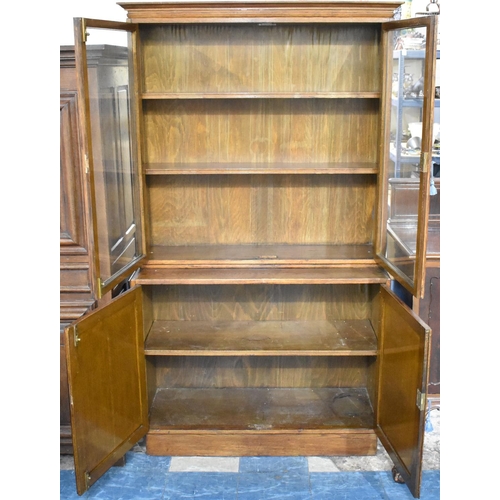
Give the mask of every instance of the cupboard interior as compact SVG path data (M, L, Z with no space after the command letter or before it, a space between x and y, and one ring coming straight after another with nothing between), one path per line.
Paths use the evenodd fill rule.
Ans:
M380 25L374 24L343 23L329 24L316 23L310 24L226 24L163 24L141 25L140 33L142 74L141 81L144 98L167 93L192 93L204 95L212 93L232 92L380 92Z
M141 46L141 86L143 133L143 168L147 193L148 267L175 265L181 261L186 265L334 265L338 263L373 264L373 242L380 104L380 26L353 23L319 24L287 24L266 26L241 24L201 25L142 25L140 30Z
M151 176L147 178L149 206L150 258L155 259L163 247L188 246L211 247L221 245L290 245L289 252L293 249L293 245L318 245L329 246L350 245L353 258L357 255L354 246L371 245L373 239L376 184L376 175L300 175L185 175Z
M150 425L147 441L148 454L202 453L227 455L292 453L375 454L374 405L376 390L377 342L377 295L384 278L379 271L355 273L349 267L375 267L373 256L380 109L380 25L332 24L308 25L141 25L141 86L143 134L143 171L145 175L148 258L138 278L144 291ZM300 268L317 266L344 268L338 284L312 284L313 274L300 275L307 283L297 284L299 274L280 273L286 284L250 283L250 278L233 270L228 281L213 268L266 268L272 273L277 267ZM195 284L162 284L161 267L179 267L179 279L189 281L187 272L193 271ZM197 284L205 269L218 284ZM362 284L348 284L354 276L361 277Z
M357 430L369 436L354 453L375 454L373 404L376 392L377 330L377 300L379 285L263 285L199 285L143 286L145 348L148 370L148 388L150 412L150 430L147 437L148 453L159 454L176 450L176 437L204 434L205 439L211 436L217 442L200 448L206 454L259 453L258 433L264 430L274 433L270 438L274 438L281 432L314 432L345 434ZM251 434L255 442L242 451L227 433L240 437ZM178 447L186 452L186 441Z
M312 173L316 165L329 164L332 171L337 164L353 169L362 167L372 169L377 159L378 122L379 98L350 97L312 98L299 93L295 98L284 97L264 98L257 95L238 98L231 96L200 99L179 97L173 98L143 99L143 116L145 136L144 154L147 174L149 169L155 170L168 169L173 164L180 164L177 170L181 171L184 164L231 163L270 164L280 167L280 163L309 163Z

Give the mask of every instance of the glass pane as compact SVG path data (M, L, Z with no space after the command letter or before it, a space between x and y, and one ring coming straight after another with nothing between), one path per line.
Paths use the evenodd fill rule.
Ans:
M132 66L129 62L128 33L119 31L87 28L87 56L91 125L92 150L96 201L96 215L98 226L98 242L101 280L104 286L140 255L139 202L136 190L135 144L132 139L134 127L133 107L131 102L133 81Z
M425 45L426 41L426 27L395 30L389 33L392 44L392 56L389 69L392 76L389 150L386 155L388 163L385 168L388 189L385 257L393 265L398 268L411 286L413 286L415 275L417 240L417 234L421 176L419 172L423 134L424 87L426 63ZM439 142L439 124L435 124L433 141ZM439 156L436 148L436 161Z

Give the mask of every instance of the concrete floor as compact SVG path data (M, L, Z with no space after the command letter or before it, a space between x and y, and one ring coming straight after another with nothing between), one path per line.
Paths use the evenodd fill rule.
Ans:
M318 472L359 471L390 471L393 465L385 450L379 442L376 455L363 457L354 456L340 457L307 457L310 471ZM440 470L440 414L439 407L434 406L428 413L424 441L423 470ZM219 458L181 457L175 457L174 463L182 464L177 467L184 467L188 470L196 470L198 464L202 464L202 467L209 467L212 471L217 471L217 463L221 463ZM73 457L69 455L61 455L61 470L70 470L74 469ZM132 452L145 453L145 446L141 442L133 448ZM213 463L212 468L209 463Z
M111 467L83 496L77 496L72 456L61 456L60 500L183 500L187 499L220 500L348 500L414 500L407 486L395 482L392 477L392 463L384 449L379 445L375 456L363 457L156 457L146 455L142 441L126 454L126 464L122 467ZM440 447L440 411L436 408L428 413L424 443L423 466L420 500L439 500L441 496Z

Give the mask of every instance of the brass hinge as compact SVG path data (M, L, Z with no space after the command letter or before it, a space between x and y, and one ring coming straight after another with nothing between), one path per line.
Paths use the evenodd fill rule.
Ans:
M417 389L417 393L416 404L420 411L424 411L425 410L426 400L426 395L425 391L423 394L420 390L421 389Z
M419 171L422 173L426 173L428 170L428 153L426 152L422 153L422 154L419 166Z
M89 484L91 480L91 476L89 472L86 471L84 475L85 479L85 488L87 489L89 488Z
M100 299L102 298L102 287L103 287L102 283L101 278L97 278L97 298Z
M81 20L82 24L82 42L85 43L87 42L87 39L89 35L88 31L87 33L85 18Z
M74 346L77 347L80 341L81 340L76 326L75 326L73 330L74 338Z

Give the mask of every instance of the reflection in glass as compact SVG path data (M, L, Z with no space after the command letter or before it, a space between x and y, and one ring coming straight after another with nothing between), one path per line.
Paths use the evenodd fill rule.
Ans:
M385 256L407 279L410 284L414 283L415 275L420 179L420 168L424 98L424 88L426 61L425 49L426 35L426 28L395 30L392 33L393 47L390 70L392 75L389 153L386 156L387 160L385 181L388 187L387 208L387 223ZM439 126L435 125L434 139L438 140Z
M131 69L129 65L129 50L127 46L127 33L107 30L87 29L89 35L87 45L87 56L91 125L92 150L96 201L96 216L98 227L98 243L101 281L105 284L140 254L137 208L139 204L134 191L134 146L132 139L133 122L131 99ZM106 34L106 43L96 43Z

